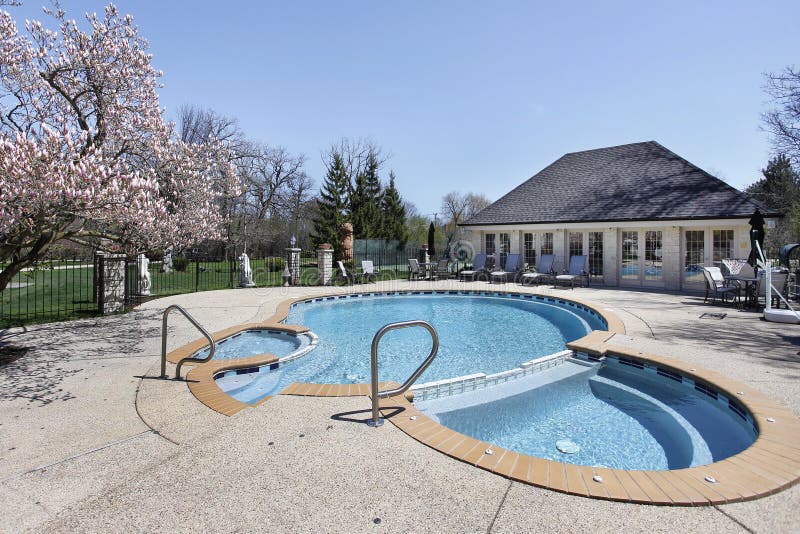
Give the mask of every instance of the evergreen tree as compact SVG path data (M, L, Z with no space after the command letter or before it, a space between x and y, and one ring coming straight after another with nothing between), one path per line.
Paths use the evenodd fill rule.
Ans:
M388 240L396 240L403 244L408 240L408 231L406 225L406 211L395 185L395 177L394 172L390 172L389 177L389 183L382 194L381 203L382 237Z
M800 241L800 175L793 169L789 158L783 155L779 155L769 161L766 167L762 172L764 178L749 186L745 191L751 197L761 202L769 208L783 213L784 217L778 221L776 228L768 230L764 245L770 254L777 254L777 250L784 244Z
M354 237L364 239L381 237L381 212L380 208L381 192L381 186L378 174L379 162L375 153L370 152L367 156L363 171L356 176L350 200L350 207L351 217L354 229Z
M341 155L333 154L328 165L327 173L318 202L318 214L314 221L314 234L312 240L316 247L325 242L334 246L334 260L342 259L342 252L339 240L341 227L347 220L348 191L349 183Z

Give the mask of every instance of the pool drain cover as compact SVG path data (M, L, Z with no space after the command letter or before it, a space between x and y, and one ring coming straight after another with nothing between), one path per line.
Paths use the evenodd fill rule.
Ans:
M574 454L580 451L579 445L572 441L567 439L562 440L558 440L556 443L556 448L561 452L567 454Z

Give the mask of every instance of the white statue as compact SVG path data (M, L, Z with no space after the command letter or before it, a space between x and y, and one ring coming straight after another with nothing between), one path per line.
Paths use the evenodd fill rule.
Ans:
M149 270L149 260L144 254L140 254L137 259L137 266L138 288L137 294L143 296L150 296L151 280Z
M161 270L165 273L168 273L172 271L173 267L172 253L172 249L170 248L165 250L163 257Z
M239 257L240 263L240 287L251 287L255 286L253 279L252 270L250 264L249 258L247 254L243 252Z

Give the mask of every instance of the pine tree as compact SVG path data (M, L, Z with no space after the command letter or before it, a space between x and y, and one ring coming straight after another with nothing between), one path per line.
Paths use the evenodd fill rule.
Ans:
M406 211L395 185L395 176L394 172L390 172L389 177L389 183L383 193L381 200L381 205L382 237L388 240L396 240L404 244L408 239L408 233L406 225Z
M765 249L769 250L769 254L775 254L782 244L800 241L800 177L793 168L788 157L780 155L768 161L766 168L762 170L763 178L748 187L745 191L751 197L761 202L769 208L783 213L784 217L778 221L776 228L769 230L765 240Z
M379 163L377 157L374 153L370 153L367 157L363 172L359 173L356 177L350 201L351 217L354 229L354 237L364 239L381 237L381 213L380 209L381 191L381 186L378 174Z
M314 245L318 246L323 243L328 243L334 246L334 256L336 260L341 259L342 251L339 242L340 229L347 219L346 209L348 204L348 194L349 182L341 156L334 153L329 163L327 174L320 195L318 203L318 214L314 221L314 234L312 238Z

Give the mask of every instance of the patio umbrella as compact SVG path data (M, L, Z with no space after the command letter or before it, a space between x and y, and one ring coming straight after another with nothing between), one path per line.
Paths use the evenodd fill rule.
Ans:
M757 242L763 253L763 245L765 233L764 226L765 222L764 218L759 209L756 209L749 221L751 228L750 232L751 250L748 262L751 266L756 267L758 256L756 244Z
M435 256L435 227L433 222L431 222L429 227L428 234L428 246L429 254L432 261Z

